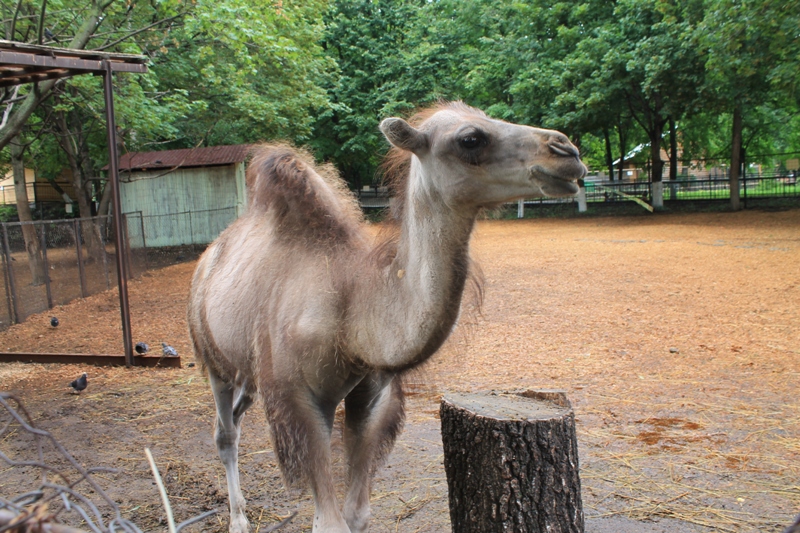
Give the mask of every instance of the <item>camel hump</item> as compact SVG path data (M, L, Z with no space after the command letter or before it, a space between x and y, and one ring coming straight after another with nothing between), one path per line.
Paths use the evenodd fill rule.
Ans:
M249 210L267 213L275 222L281 233L294 238L306 237L314 240L343 241L357 229L361 216L355 199L331 165L316 166L310 154L299 149L285 145L264 145L256 150L247 170L247 182L249 201Z

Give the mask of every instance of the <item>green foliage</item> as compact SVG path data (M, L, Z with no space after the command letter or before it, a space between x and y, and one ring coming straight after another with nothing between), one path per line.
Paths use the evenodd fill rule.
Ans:
M315 138L310 142L319 157L334 161L349 182L355 186L372 183L381 156L388 146L378 130L379 121L387 116L407 113L416 106L435 99L436 70L429 63L439 56L425 40L417 16L424 2L408 0L334 0L325 18L326 28L321 42L327 54L338 65L338 77L327 86L332 106L318 117L315 129ZM410 76L406 69L411 65L415 65L415 74Z
M16 207L11 205L0 205L0 223L9 221L16 216L17 212Z
M578 143L586 161L595 169L605 169L636 145L665 143L663 133L670 119L676 123L683 159L728 157L730 151L733 108L743 109L743 141L747 154L800 152L800 107L798 89L800 12L793 3L752 0L161 0L152 2L49 0L43 18L41 1L22 0L15 20L16 1L0 3L7 38L36 43L41 29L54 36L45 43L70 47L87 27L92 31L84 48L141 54L151 58L147 75L115 75L116 119L126 151L241 143L280 138L311 146L319 159L333 161L353 187L371 183L387 144L377 129L381 118L405 114L441 99L462 100L504 120L562 130ZM56 86L55 95L29 118L26 139L54 129L53 120L60 114L83 127L68 134L89 159L86 172L94 176L106 161L101 79L80 75ZM64 151L52 135L44 133L28 149L39 172L52 177L68 164Z
M276 138L290 139L300 143L308 141L315 117L331 107L324 87L329 81L335 65L323 52L317 37L323 30L321 16L326 4L323 0L287 1L199 0L192 5L191 16L185 16L183 24L171 30L168 37L153 55L152 71L158 78L160 88L169 92L181 109L174 115L173 124L180 135L175 144L180 146L234 144Z

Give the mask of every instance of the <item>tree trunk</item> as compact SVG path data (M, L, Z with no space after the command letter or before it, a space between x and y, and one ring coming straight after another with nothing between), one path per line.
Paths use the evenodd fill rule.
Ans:
M663 131L663 123L656 121L650 134L651 154L652 169L651 178L652 182L661 182L663 173L663 161L661 158L661 146Z
M618 180L622 181L623 177L624 167L626 159L627 149L627 133L623 124L621 120L620 120L617 127L620 152L620 158L618 168Z
M661 145L664 126L665 122L657 118L653 122L652 131L650 132L651 150L651 176L652 188L651 193L652 201L652 205L655 209L659 209L663 208L663 167L664 163L661 157Z
M109 179L104 184L100 201L97 210L97 216L103 217L109 214L109 210L111 202L112 194L112 187Z
M17 137L16 142L10 143L10 149L16 197L17 212L20 222L29 222L33 220L28 198L23 157L24 147ZM33 286L44 284L46 275L40 242L34 224L22 224L21 228L25 244Z
M86 143L82 128L81 118L73 111L69 115L64 111L57 111L54 125L60 133L59 142L67 158L72 175L72 184L76 194L80 218L92 218L89 195L86 189L86 168L90 166L87 162L88 152L84 147ZM86 251L85 258L90 261L100 256L100 243L99 232L93 223L85 221L80 221L81 235L75 238L82 238Z
M678 163L677 134L675 121L670 115L669 120L670 148L670 152L669 156L670 162L669 180L677 180Z
M603 132L605 144L605 155L606 165L608 170L609 176L609 180L614 181L614 175L613 158L611 142L610 137L610 132L604 127Z
M440 410L452 529L453 533L582 533L584 528L574 415L564 393L548 391L526 391L516 393L448 394L442 401Z
M733 117L731 158L730 175L730 193L731 209L737 211L741 209L739 186L740 168L742 163L741 159L742 145L742 132L743 128L742 111L741 107L738 105L734 108Z

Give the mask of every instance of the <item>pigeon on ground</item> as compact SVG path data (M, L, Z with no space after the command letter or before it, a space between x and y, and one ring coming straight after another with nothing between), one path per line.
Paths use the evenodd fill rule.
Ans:
M50 320L50 325L53 327L57 327L59 324L59 320L57 317L53 316Z
M149 347L146 343L142 342L138 342L137 344L136 342L135 349L136 353L141 354L139 355L144 354L148 352L149 351Z
M178 355L177 351L171 346L166 344L162 342L162 352L164 356L173 357L177 357Z
M72 387L78 393L82 391L86 388L88 384L87 377L87 373L83 372L81 376L70 383L70 387Z
M799 533L800 531L800 515L798 515L794 523L785 530L784 533Z

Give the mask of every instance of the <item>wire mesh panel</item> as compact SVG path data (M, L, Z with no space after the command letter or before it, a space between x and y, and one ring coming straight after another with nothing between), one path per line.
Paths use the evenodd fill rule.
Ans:
M7 329L11 324L24 322L29 316L69 302L117 287L117 242L112 216L89 218L0 224L0 253L2 269L0 288L0 329ZM123 232L128 261L127 268L130 277L138 277L147 270L195 259L236 217L235 206L201 211L188 211L164 215L144 216L141 211L123 214Z
M147 255L147 242L144 225L144 219L141 212L123 214L123 222L125 226L126 243L128 255L128 272L130 277L135 278L146 272L148 268Z
M13 323L20 323L33 314L42 312L57 305L65 304L77 298L95 294L116 286L115 264L116 258L116 246L109 239L111 222L109 216L81 219L6 223L2 225L0 248L3 258L2 309L0 313L0 328L5 329Z
M12 304L10 287L9 282L9 267L5 251L2 234L0 234L0 268L2 268L2 283L0 283L0 314L0 331L7 329L13 323L14 315Z
M116 286L116 272L113 262L116 258L116 245L112 246L109 251L104 236L107 226L111 224L111 217L97 217L92 219L80 219L75 222L75 235L81 238L76 240L76 252L78 256L79 277L82 293L86 296L104 291ZM109 257L114 257L113 261L109 261Z
M30 315L48 308L48 272L43 261L39 235L34 224L17 224L5 224L3 228L3 250L7 267L7 282L9 289L8 299L14 321L20 322ZM26 237L29 242L26 248Z
M180 212L156 215L143 215L139 212L126 214L130 218L128 229L132 257L138 257L135 243L140 243L146 251L146 257L142 259L146 264L146 268L158 268L172 264L196 259L209 243L213 241L237 216L235 206L208 210Z

